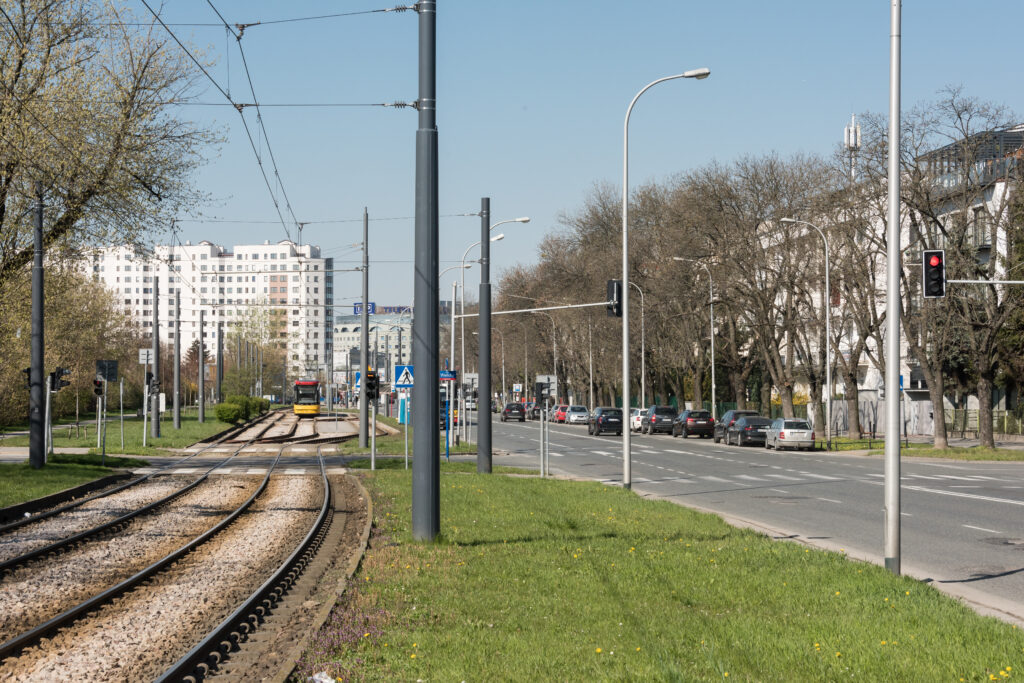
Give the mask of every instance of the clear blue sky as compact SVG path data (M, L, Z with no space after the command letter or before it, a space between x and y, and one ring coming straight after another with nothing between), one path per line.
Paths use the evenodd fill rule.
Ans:
M713 73L707 81L672 81L653 89L639 101L630 123L631 184L660 179L716 160L728 162L746 154L828 153L840 142L851 113L888 110L889 2L798 0L636 1L438 0L438 108L441 215L476 212L481 196L491 196L493 220L529 215L531 224L507 226L505 240L493 246L493 280L509 265L535 262L539 240L559 227L560 214L577 211L596 182L621 183L623 117L630 99L644 84L663 76L706 65ZM265 107L264 121L285 188L298 221L348 220L352 223L307 226L303 241L320 245L343 268L357 265L363 206L373 218L411 217L414 212L414 140L418 117L413 109ZM383 13L250 27L242 43L260 103L378 103L417 99L417 14ZM903 5L903 107L931 99L946 84L963 84L968 94L1024 112L1020 41L1013 36L1024 23L1024 4L1018 0L920 0ZM215 199L201 210L208 216L241 221L277 220L238 114L229 107L187 107L184 115L221 126L227 141L196 180ZM371 299L391 306L412 302L413 219L370 222ZM363 0L272 2L213 0L228 22L241 23L394 7ZM251 102L237 47L223 29L179 26L172 30L206 50L216 62L209 73L240 102ZM285 239L280 223L182 223L182 238L230 244ZM441 267L455 263L480 234L478 217L441 218ZM201 0L167 2L164 17L169 22L217 22L215 12ZM359 293L359 275L339 274L334 299L340 315ZM475 299L478 269L467 271L467 288ZM204 102L224 101L212 84L200 98ZM442 281L442 294L450 292L451 272ZM255 129L255 110L245 114ZM140 18L149 13L135 0Z

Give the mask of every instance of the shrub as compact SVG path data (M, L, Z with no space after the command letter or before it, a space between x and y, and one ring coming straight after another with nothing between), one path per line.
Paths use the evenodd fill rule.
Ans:
M225 402L215 406L215 414L217 419L222 422L233 424L243 419L242 414L242 409L238 404Z
M240 419L245 420L249 419L253 411L251 403L248 397L241 395L230 395L225 398L225 403L233 404L239 407L240 415Z
M261 398L256 399L259 405L259 412L262 413L269 411L271 403L269 399Z

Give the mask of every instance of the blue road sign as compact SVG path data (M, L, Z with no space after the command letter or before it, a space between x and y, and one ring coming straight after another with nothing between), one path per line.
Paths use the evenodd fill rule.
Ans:
M356 390L360 389L360 375L361 375L360 371L356 371L355 376L355 388Z
M362 312L362 303L354 303L353 306L353 315L360 315ZM376 314L376 306L375 302L368 302L368 314L372 315Z
M457 377L457 372L453 370L441 370L439 379L442 381L455 381Z
M394 388L412 388L414 384L413 369L413 365L395 365L395 375L396 379L394 384Z

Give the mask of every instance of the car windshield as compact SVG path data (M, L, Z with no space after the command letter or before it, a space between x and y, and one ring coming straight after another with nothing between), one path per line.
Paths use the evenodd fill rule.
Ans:
M673 416L677 414L677 411L671 407L668 406L664 407L655 407L655 415L669 415Z
M571 406L569 410L571 411L569 412L588 412L585 406Z
M520 404L516 403L510 403L506 405L506 409L509 410L515 410L520 409Z
M785 420L783 427L785 429L794 429L809 430L810 428L807 422L802 420Z

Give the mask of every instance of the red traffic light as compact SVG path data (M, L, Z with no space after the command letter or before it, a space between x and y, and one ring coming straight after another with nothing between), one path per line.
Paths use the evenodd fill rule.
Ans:
M929 260L929 265L933 267L939 266L942 262L942 260L938 254L932 254Z

